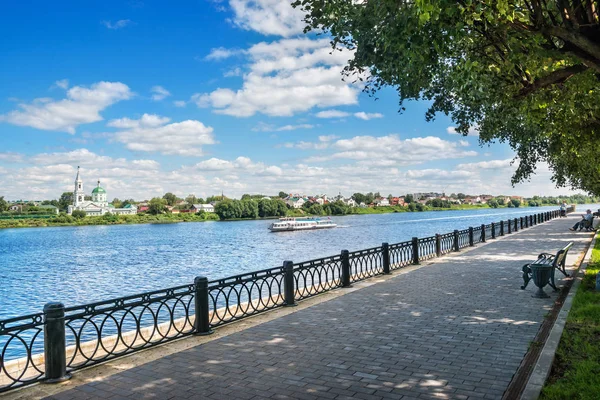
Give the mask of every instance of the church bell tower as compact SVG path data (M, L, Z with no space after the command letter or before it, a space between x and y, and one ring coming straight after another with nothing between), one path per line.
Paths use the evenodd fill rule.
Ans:
M75 182L75 188L73 194L73 204L75 208L76 208L81 205L84 201L85 197L83 189L83 183L81 179L80 178L80 167L78 166L76 179Z

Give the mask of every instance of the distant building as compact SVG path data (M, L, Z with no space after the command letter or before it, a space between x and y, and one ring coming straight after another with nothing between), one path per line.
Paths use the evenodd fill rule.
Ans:
M292 197L290 197L286 199L286 205L287 203L290 207L298 209L302 207L306 201L302 198Z
M214 205L210 204L193 204L191 208L194 212L198 212L203 211L209 213L213 213L215 212Z
M92 200L90 201L85 200L85 196L83 188L83 182L80 177L80 169L78 168L75 183L75 189L73 195L73 204L68 206L68 214L71 215L73 211L78 210L85 211L88 216L100 216L108 213L118 215L132 215L137 213L137 207L130 204L122 208L116 208L107 201L107 193L100 185L100 181L98 181L97 187L92 190Z
M390 203L388 199L386 198L378 198L380 199L376 199L374 202L376 206L390 206Z

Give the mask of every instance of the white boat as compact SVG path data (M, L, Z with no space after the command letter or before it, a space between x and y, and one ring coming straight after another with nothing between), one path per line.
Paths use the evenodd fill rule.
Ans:
M332 222L330 218L325 219L308 217L285 217L279 219L279 222L275 222L268 227L272 232L291 231L306 230L310 230L330 228L334 228L338 225Z

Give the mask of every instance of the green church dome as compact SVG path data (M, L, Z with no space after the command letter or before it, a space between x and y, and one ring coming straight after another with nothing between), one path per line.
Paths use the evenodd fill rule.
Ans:
M100 186L100 181L98 181L98 185L97 187L93 189L92 194L106 194L106 191L101 187Z

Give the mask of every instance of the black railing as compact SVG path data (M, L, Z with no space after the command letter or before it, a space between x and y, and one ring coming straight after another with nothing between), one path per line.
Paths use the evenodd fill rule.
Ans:
M537 214L428 237L351 252L345 250L338 255L297 263L286 261L283 266L234 276L210 282L205 277L199 277L191 284L79 306L65 308L61 303L50 303L45 306L44 312L0 321L0 393L40 381L57 382L68 378L70 372L193 334L210 334L213 328L280 307L293 305L298 301L375 276L384 274L508 234L559 217L559 210Z

